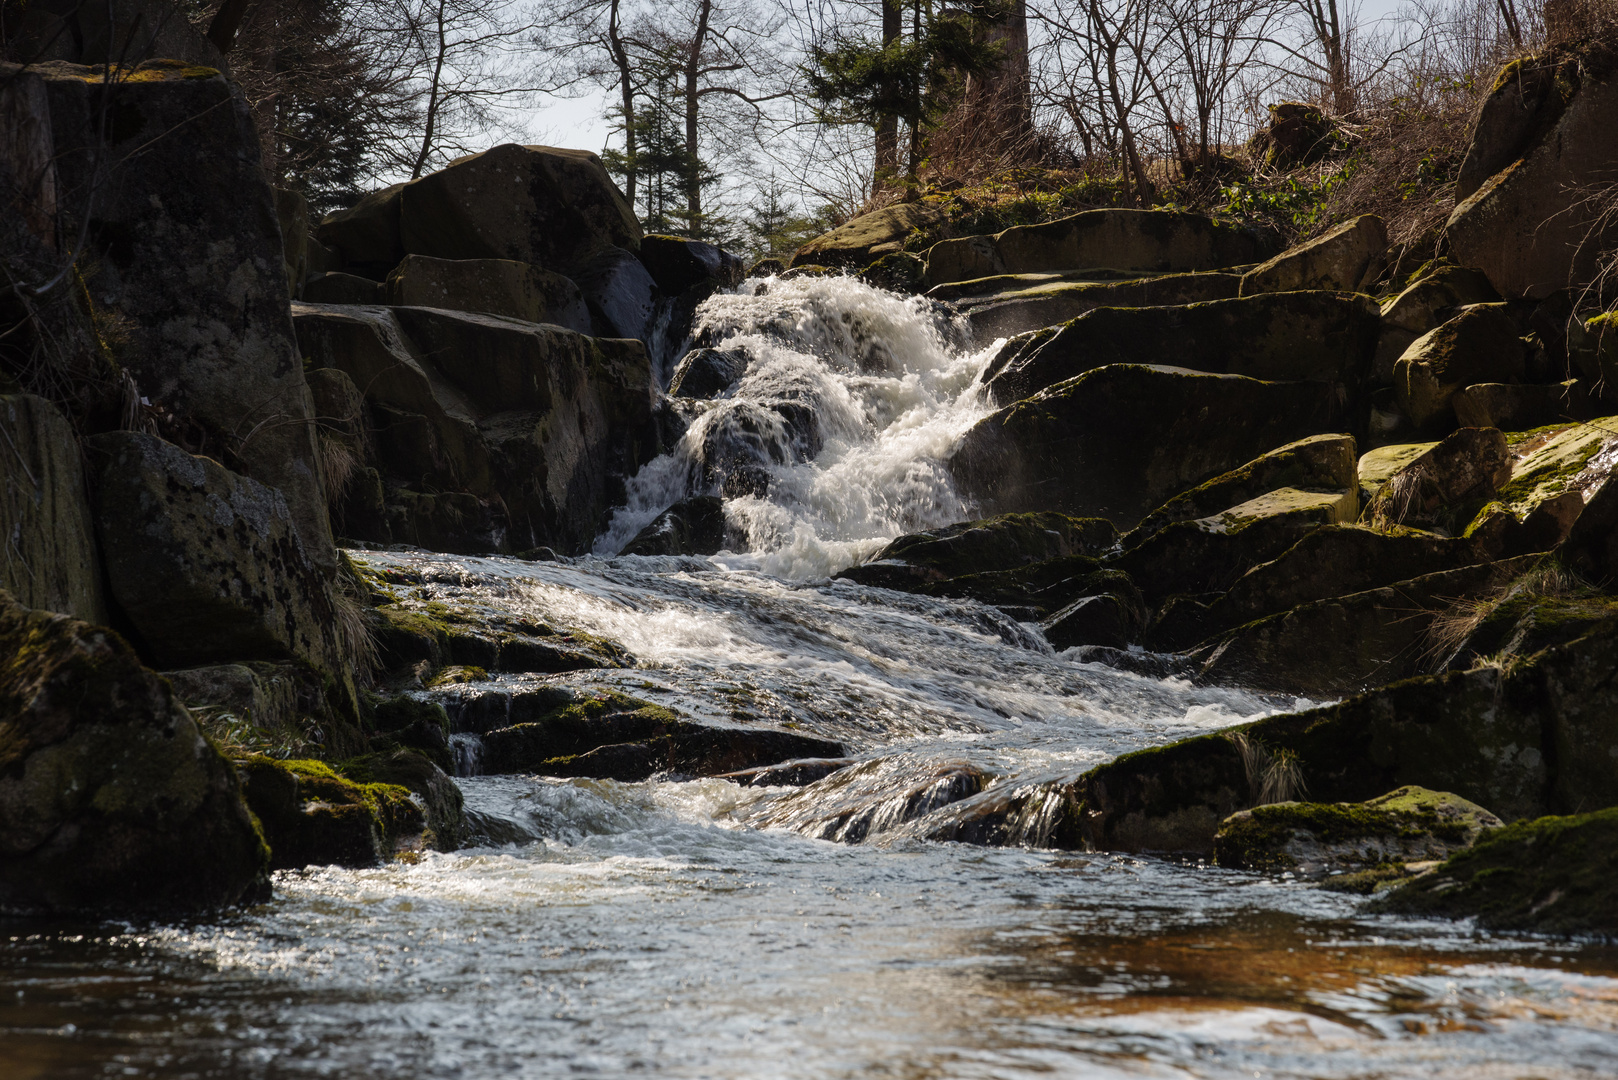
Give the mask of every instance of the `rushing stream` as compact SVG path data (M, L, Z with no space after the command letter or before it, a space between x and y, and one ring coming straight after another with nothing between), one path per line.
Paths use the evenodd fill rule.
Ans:
M1608 1077L1618 1074L1618 948L1488 936L1461 925L1359 915L1359 900L1292 881L1149 858L938 842L925 838L958 807L960 776L988 785L978 799L1070 776L1119 753L1304 703L1123 673L1051 650L1036 629L972 602L926 599L827 579L899 533L968 516L939 461L953 439L988 408L973 384L986 358L926 304L823 278L710 300L698 332L748 350L752 363L735 396L690 406L687 438L642 473L592 556L547 564L402 551L353 553L377 569L412 572L418 600L515 613L617 640L639 661L633 669L501 677L441 692L454 714L472 697L547 681L619 690L718 724L770 723L842 741L860 764L808 788L747 788L716 779L641 783L470 775L460 779L477 835L471 848L371 870L318 869L277 875L275 900L216 921L156 926L0 924L0 1075L7 1077L798 1077ZM612 557L667 504L740 475L748 482L727 492L727 519L748 550L705 558ZM455 739L465 772L477 770L476 732ZM1040 840L1036 809L1024 839Z

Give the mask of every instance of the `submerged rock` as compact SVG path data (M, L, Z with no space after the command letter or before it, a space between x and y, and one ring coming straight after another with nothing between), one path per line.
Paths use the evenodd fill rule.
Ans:
M816 838L855 844L893 831L906 824L923 818L940 808L979 793L993 780L992 775L975 766L959 762L921 762L903 756L874 759L851 766L769 803L748 821L756 828L785 828Z
M1214 861L1221 866L1243 869L1292 872L1306 879L1357 871L1385 864L1442 860L1471 845L1484 832L1501 826L1500 819L1481 806L1452 794L1408 786L1360 803L1277 802L1240 811L1225 820L1214 838Z
M1486 929L1561 934L1595 934L1618 938L1618 806L1596 812L1518 822L1488 835L1428 873L1420 875L1374 902L1373 910L1421 916L1474 917Z
M0 750L0 908L12 912L83 912L115 917L140 912L190 912L211 910L267 895L268 852L243 799L236 772L203 735L164 679L142 666L131 648L112 631L53 613L28 610L0 592Z
M670 396L704 400L722 396L738 382L746 372L751 358L745 350L738 348L699 348L689 352L680 360L673 373L668 392Z

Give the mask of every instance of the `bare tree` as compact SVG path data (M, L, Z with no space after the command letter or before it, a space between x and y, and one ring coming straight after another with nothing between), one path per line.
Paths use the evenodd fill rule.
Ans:
M1282 0L1163 0L1158 11L1177 50L1177 58L1196 118L1198 162L1206 166L1213 148L1224 141L1232 88L1239 74L1261 65L1281 10Z

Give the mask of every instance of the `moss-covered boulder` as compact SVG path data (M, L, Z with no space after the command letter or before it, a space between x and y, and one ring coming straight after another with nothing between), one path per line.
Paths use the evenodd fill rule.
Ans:
M823 267L857 270L886 255L902 251L907 238L917 231L925 232L942 225L945 215L941 209L923 203L913 202L896 204L853 218L841 226L807 243L793 255L789 268Z
M102 915L209 910L266 896L269 852L243 800L237 773L204 736L164 679L142 666L132 649L112 631L56 614L25 608L0 592L0 907L11 912L87 912Z
M1009 228L997 234L940 241L928 250L927 286L1004 274L1036 273L1091 268L1160 273L1198 271L1249 265L1273 255L1277 246L1269 235L1186 211L1107 209L1088 211L1055 221Z
M584 333L591 333L591 319L578 286L565 276L508 259L442 259L410 254L391 270L384 285L387 304L426 307L491 314L537 323L551 323Z
M1149 614L1144 597L1127 574L1116 570L1099 572L1082 580L1084 594L1042 619L1040 627L1048 643L1058 650L1089 645L1122 649L1142 640Z
M1618 806L1596 812L1518 822L1490 834L1442 864L1373 902L1374 910L1414 915L1474 918L1486 929L1561 934L1594 934L1618 938Z
M1456 422L1451 399L1463 387L1477 383L1523 381L1528 350L1505 304L1475 304L1414 341L1394 365L1393 383L1399 407L1418 427L1438 431Z
M976 340L982 343L1064 323L1098 308L1124 308L1193 304L1236 297L1242 277L1234 273L1204 272L1160 275L1121 281L1072 280L1065 276L1035 283L1018 276L999 278L1009 286L1003 291L992 291L957 302L957 307L965 311ZM964 283L931 289L930 296L951 290L958 292L974 283Z
M985 370L984 379L996 401L1015 402L1054 384L1108 364L1171 364L1193 370L1286 381L1311 380L1333 385L1346 397L1356 397L1368 375L1377 334L1377 305L1367 297L1317 292L1268 294L1184 306L1094 310L1057 328L1010 341Z
M1456 179L1456 200L1463 203L1496 174L1520 159L1559 119L1580 86L1578 63L1570 58L1558 62L1544 56L1526 56L1504 65L1481 105L1473 126L1472 137Z
M1391 385L1396 362L1416 340L1458 314L1461 308L1474 304L1498 302L1500 298L1482 271L1442 263L1421 275L1398 294L1381 304L1382 324L1373 369L1373 379L1379 385Z
M231 748L280 756L341 758L365 752L368 744L355 716L341 713L341 700L333 701L332 683L306 664L286 661L241 661L164 671L175 693L212 739Z
M326 763L316 760L278 760L256 754L236 761L248 803L259 820L270 846L272 869L298 869L308 865L374 866L402 852L420 850L427 819L407 788L388 783L356 783L341 776Z
M452 851L459 847L465 834L464 796L455 782L437 762L418 750L406 748L397 750L376 752L342 761L340 768L344 777L358 784L382 784L406 789L422 803L427 831L422 836L422 843L438 851Z
M485 769L492 773L522 772L556 776L598 777L628 782L644 780L658 774L710 776L806 757L843 757L843 746L831 741L763 727L720 727L689 722L670 709L615 693L602 692L568 701L531 720L485 733Z
M866 563L843 570L838 576L872 586L904 589L911 586L970 575L1007 570L1071 556L1098 557L1116 542L1116 529L1105 519L1076 518L1052 511L1003 515L988 519L962 523L896 538Z
M1448 535L1461 532L1484 505L1493 499L1512 474L1512 458L1505 435L1495 428L1463 428L1413 457L1395 472L1377 490L1365 509L1365 520L1381 527L1409 526L1440 530ZM1396 456L1388 453L1383 460L1396 460Z
M1179 494L1151 512L1121 541L1126 549L1135 546L1151 534L1175 522L1206 518L1282 488L1342 492L1356 487L1356 445L1353 436L1345 434L1327 434L1300 439L1267 452L1246 463Z
M967 432L949 463L962 488L995 513L1043 510L1107 518L1123 530L1132 527L1148 512L1175 495L1252 460L1274 448L1303 437L1342 429L1342 402L1328 384L1309 382L1276 382L1160 366L1113 364L1087 372L993 413Z
M409 748L432 762L436 767L447 772L454 767L449 745L450 721L442 704L404 694L376 702L372 709L371 728L375 734L371 740L372 745ZM485 673L482 668L455 666L435 677L435 683L446 678L475 677Z
M1581 380L1570 379L1557 383L1535 384L1483 383L1467 386L1456 392L1451 401L1457 420L1462 426L1494 427L1506 432L1521 432L1574 420L1586 420L1597 416L1599 405Z
M8 448L0 458L0 521L6 522L8 555L0 564L0 588L10 592L23 606L68 614L99 624L107 621L101 568L87 496L77 436L64 416L50 402L31 394L0 395L0 434Z
M874 261L858 273L859 279L875 287L905 294L921 293L925 288L925 258L908 251L890 251Z
M1520 160L1491 175L1473 194L1457 204L1444 229L1451 253L1460 264L1482 268L1498 291L1507 298L1542 296L1592 279L1598 252L1611 243L1610 225L1597 222L1597 203L1579 194L1608 179L1618 159L1618 152L1608 135L1618 111L1618 80L1610 76L1584 79L1558 119L1523 154Z
M681 499L660 514L631 540L619 554L626 555L667 556L678 555L715 555L726 546L727 534L723 501L719 496L697 495Z
M1313 799L1355 803L1407 784L1449 791L1484 806L1508 822L1601 804L1618 788L1618 692L1611 675L1618 667L1618 632L1605 623L1577 639L1504 664L1405 680L1325 707L1269 717L1222 734L1211 734L1125 755L1080 777L1077 791L1085 806L1080 817L1086 844L1097 849L1210 851L1218 824L1235 811L1256 804L1268 780L1301 781Z
M96 526L113 598L138 632L144 648L165 668L238 660L296 660L310 665L338 686L347 711L353 713L354 688L347 643L338 636L334 593L318 563L306 552L282 493L148 434L112 431L86 440L93 475L92 496Z
M1313 803L1292 801L1264 805L1238 812L1224 821L1214 839L1214 861L1221 866L1242 869L1291 872L1305 878L1320 878L1330 874L1355 872L1390 863L1406 864L1445 859L1475 842L1484 831L1500 827L1501 820L1481 806L1453 794L1410 785L1361 803Z
M1380 271L1388 243L1386 224L1379 216L1367 214L1338 225L1321 236L1278 255L1245 274L1240 289L1243 296L1266 292L1317 290L1359 291Z

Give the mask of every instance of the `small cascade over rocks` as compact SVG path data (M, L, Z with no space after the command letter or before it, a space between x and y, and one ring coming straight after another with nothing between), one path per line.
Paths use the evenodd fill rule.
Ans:
M979 378L992 350L974 350L966 323L935 301L887 292L850 277L778 278L745 280L736 291L712 295L696 311L691 340L696 349L673 375L674 407L688 424L675 448L646 465L628 484L628 497L594 545L596 555L616 555L668 507L692 494L722 495L729 538L744 546L721 555L722 564L789 577L821 577L867 557L896 535L960 521L972 512L942 463L956 440L989 410ZM729 387L715 387L733 374Z

